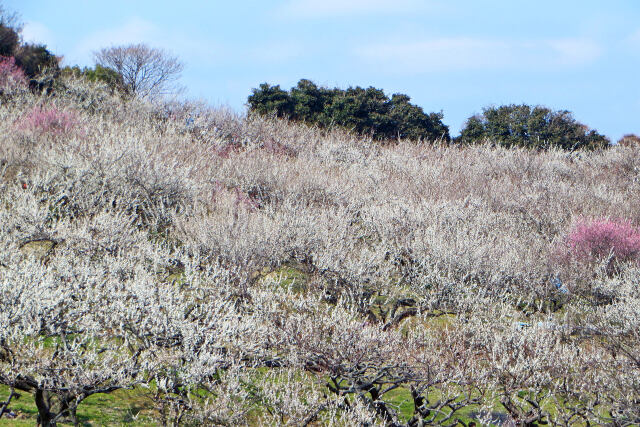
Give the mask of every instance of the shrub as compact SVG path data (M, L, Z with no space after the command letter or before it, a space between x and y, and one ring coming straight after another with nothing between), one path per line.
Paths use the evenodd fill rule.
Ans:
M92 83L103 83L107 85L112 92L120 91L124 93L124 83L121 75L111 69L98 65L93 68L85 67L81 70L77 65L72 67L67 66L61 69L61 75L65 77L83 78Z
M406 95L400 94L394 94L391 99L391 108L390 115L392 119L397 125L398 136L402 138L415 139L423 139L425 138L449 140L449 131L447 126L442 123L443 116L443 112L425 114L421 108L409 102L411 98Z
M332 89L319 87L309 80L303 79L289 91L282 90L279 85L272 86L266 83L261 84L248 98L249 111L262 115L271 114L281 117L326 127L335 125L347 128L359 134L369 135L376 139L382 139L449 140L449 129L442 121L442 113L425 113L422 108L410 103L410 97L403 94L395 94L390 98L380 89L373 88L351 87L345 90L337 88Z
M0 4L0 56L13 56L20 42L20 38L19 34L22 27L18 14L14 12L10 12L4 8L2 4Z
M252 112L262 115L274 114L278 117L283 118L293 116L294 103L287 91L281 89L279 85L272 86L266 83L262 83L257 89L252 90L253 94L249 96L248 101L249 107Z
M20 86L26 86L27 82L24 72L15 63L15 58L11 57L0 57L0 88L14 88Z
M579 219L567 237L566 244L570 256L579 261L592 261L603 260L610 256L612 257L611 261L626 261L635 260L640 257L640 232L629 220L621 219L600 219L588 221L584 219Z
M17 49L15 54L16 62L24 71L29 78L34 78L44 70L50 68L57 70L58 68L59 59L47 49L45 45L39 44L24 44Z
M508 147L546 148L555 147L569 150L606 148L610 142L606 137L578 122L573 118L572 113L566 110L557 111L541 106L517 105L514 104L485 108L482 114L470 117L466 122L457 141L466 144L489 141Z
M18 128L23 131L31 131L42 134L50 134L55 136L66 135L77 129L79 121L75 113L71 111L65 111L54 107L50 108L44 108L40 106L36 106L19 121Z
M627 134L618 140L618 145L620 146L631 147L635 147L640 146L640 137L634 134Z
M12 56L19 44L19 36L15 29L0 22L0 55L5 56Z

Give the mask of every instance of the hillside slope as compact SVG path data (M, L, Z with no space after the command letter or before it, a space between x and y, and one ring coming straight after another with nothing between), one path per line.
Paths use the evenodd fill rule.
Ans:
M640 148L617 148L593 153L403 144L382 145L337 131L323 131L282 121L242 117L196 104L154 105L116 99L104 88L70 80L49 98L18 89L2 93L0 109L0 383L24 395L9 402L3 417L34 417L15 408L33 400L42 423L91 421L84 399L104 393L145 399L148 419L186 424L286 424L453 425L478 419L485 423L529 425L536 422L629 424L640 422L640 332L638 266L633 249L625 259L606 245L607 258L576 256L567 240L576 222L602 218L640 224Z

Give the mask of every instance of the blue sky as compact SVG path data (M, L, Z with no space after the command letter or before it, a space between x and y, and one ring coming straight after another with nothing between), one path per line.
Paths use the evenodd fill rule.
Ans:
M382 87L388 93L404 92L428 112L444 110L444 121L456 135L465 119L487 106L514 103L539 104L572 111L578 120L616 140L625 133L640 133L640 0L481 0L265 0L261 1L61 0L4 0L4 7L19 12L25 25L23 38L44 43L57 55L64 55L64 64L92 65L93 50L113 45L140 42L164 48L180 57L186 65L182 80L189 97L203 99L214 105L227 105L241 112L251 89L266 81L288 89L303 77L322 85L346 88L351 85Z

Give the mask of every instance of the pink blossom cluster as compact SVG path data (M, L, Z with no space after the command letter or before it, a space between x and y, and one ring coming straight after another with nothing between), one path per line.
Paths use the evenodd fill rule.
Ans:
M20 86L26 86L27 82L27 78L22 69L15 64L15 57L6 57L0 56L0 88L12 88Z
M67 134L71 132L77 128L79 121L75 113L71 111L61 110L55 107L47 108L36 106L22 118L18 125L19 130L27 130L42 133L48 133L57 136Z
M603 259L611 255L615 261L628 261L640 258L640 230L632 225L630 220L622 219L601 219L591 220L579 219L568 236L566 241L569 252L576 259L583 261L589 261Z

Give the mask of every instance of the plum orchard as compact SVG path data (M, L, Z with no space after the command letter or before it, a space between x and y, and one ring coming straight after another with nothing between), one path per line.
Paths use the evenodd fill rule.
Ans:
M579 260L556 255L575 217L624 217L637 225L639 151L632 147L592 153L543 152L474 146L463 149L406 144L380 147L336 131L329 132L256 117L248 119L196 105L153 105L114 98L107 87L72 79L60 81L49 99L15 87L1 93L0 118L0 381L11 393L0 405L0 417L13 416L16 400L34 399L40 425L80 421L78 413L89 396L125 389L145 390L159 421L167 424L262 425L444 425L512 422L517 425L595 423L623 426L640 423L640 303L637 261L624 259L612 270L609 259ZM74 114L73 130L52 133L22 126L36 106Z

